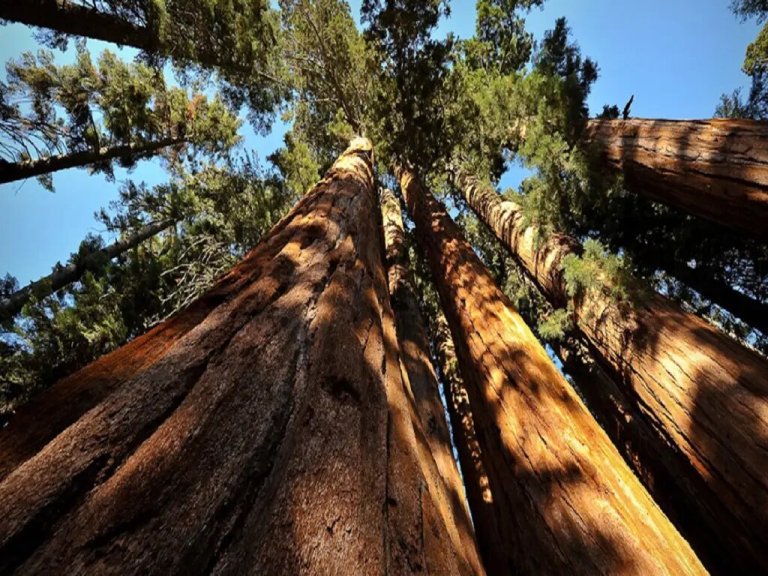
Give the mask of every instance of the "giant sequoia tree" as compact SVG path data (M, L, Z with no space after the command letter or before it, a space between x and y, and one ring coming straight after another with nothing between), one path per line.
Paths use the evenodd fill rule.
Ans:
M734 563L745 561L741 553L745 546L756 546L763 533L766 520L755 512L758 503L745 501L744 482L759 482L746 492L757 495L765 491L760 485L768 462L760 456L761 431L767 426L759 415L764 393L768 386L768 361L744 348L691 314L687 314L660 296L638 296L618 301L599 287L580 288L567 282L564 263L581 250L572 238L560 235L541 240L534 226L526 226L519 205L506 201L474 179L459 176L459 184L469 205L499 238L555 307L570 306L577 325L603 362L625 388L624 394L636 399L638 411L650 419L651 426L660 436L657 442L670 447L687 461L688 477L677 478L687 496L687 501L676 502L683 508L676 514L684 520L687 507L704 510L702 519L690 527L693 537L699 537L709 546L727 547ZM761 556L760 548L755 548L749 556L750 560ZM721 421L720 427L711 428L711 421Z
M458 542L451 507L461 504L446 493L428 449L398 365L398 348L375 221L376 207L370 144L360 139L342 155L329 173L247 257L192 307L139 340L57 385L38 405L58 409L59 417L34 430L19 417L2 436L3 471L0 498L5 515L1 537L3 568L24 572L113 569L185 572L206 569L229 572L308 573L332 570L406 573L420 569L437 573L478 574L472 542ZM70 399L57 407L56 396ZM29 479L46 476L42 484Z
M448 216L424 188L410 168L398 168L398 174L419 241L427 257L457 348L457 354L472 408L494 504L475 512L494 514L502 544L486 560L493 573L557 573L567 569L581 573L612 573L631 563L638 572L698 573L703 570L683 539L661 513L624 462L517 313L508 302Z
M0 18L37 27L36 38L57 49L73 38L92 38L138 49L140 63L126 64L109 53L93 64L80 40L75 64L58 66L49 52L10 63L0 89L1 172L8 181L79 165L110 174L113 159L128 166L161 150L170 177L160 185L126 181L117 200L97 216L116 242L89 235L66 264L24 290L8 275L0 285L0 573L88 573L643 574L758 573L766 570L766 406L768 362L749 346L768 351L768 252L762 227L766 187L760 116L765 68L762 36L749 48L744 68L754 79L750 98L725 97L720 114L750 119L689 122L635 120L609 106L592 119L586 101L599 67L580 50L563 18L539 40L526 30L526 14L542 0L477 0L475 35L461 39L440 33L439 24L451 7L447 0L364 0L358 22L344 0L242 1L0 0ZM256 128L266 128L278 109L288 130L266 164L238 148L236 109L244 103ZM494 189L511 161L532 171L516 192ZM762 2L735 2L737 13L761 16ZM205 80L209 71L219 79L217 94Z

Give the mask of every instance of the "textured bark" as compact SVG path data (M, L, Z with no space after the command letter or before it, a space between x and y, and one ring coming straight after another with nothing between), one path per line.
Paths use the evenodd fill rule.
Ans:
M478 441L468 395L459 371L455 350L448 325L444 315L440 312L433 326L432 335L435 351L435 361L440 374L459 459L462 469L464 484L472 515L479 548L489 574L504 574L506 570L506 544L503 540L493 509L493 497L483 459L483 454Z
M768 570L768 396L768 362L693 314L686 313L658 294L650 296L641 303L618 303L598 291L590 291L572 301L577 327L626 396L657 434L663 451L670 447L687 461L680 464L696 473L677 479L679 489L688 496L680 501L676 517L683 517L689 510L698 509L703 521L690 524L686 536L701 550L716 550L718 559L752 572ZM561 262L565 256L580 250L572 238L555 235L541 242L534 227L525 228L520 206L502 199L491 189L466 176L459 176L457 182L471 208L505 245L554 307L564 307L569 300ZM648 452L646 466L654 465L655 452ZM703 483L703 490L694 489Z
M747 561L732 562L717 546L717 534L706 532L709 522L708 515L723 516L728 514L710 489L676 447L661 440L641 412L601 366L592 360L590 351L582 343L570 339L562 343L553 343L553 349L561 360L565 371L573 378L577 389L589 408L630 466L668 517L691 542L699 557L710 572L719 574L750 573L754 565ZM700 502L716 502L716 508L705 509ZM707 533L707 540L693 539L688 535L697 536L703 532Z
M131 47L150 52L156 50L156 43L152 34L147 30L133 25L116 17L77 4L69 0L0 0L0 19L54 30L62 33L80 36Z
M723 119L690 121L633 119L629 120L593 120L588 123L586 138L608 165L622 171L628 188L651 199L673 206L762 240L768 240L768 123L763 121Z
M410 269L408 249L399 201L390 189L381 189L380 198L390 299L395 319L398 340L405 376L412 394L415 410L425 434L429 448L445 487L445 492L452 499L445 504L452 514L451 529L456 530L456 540L461 543L464 557L471 559L474 572L484 574L464 496L462 481L452 451L449 429L445 417L445 411L439 396L437 376L430 357L429 342L416 296Z
M82 278L83 274L97 263L115 258L137 246L141 243L175 224L175 219L167 219L146 225L137 232L87 256L78 261L59 268L49 275L28 285L0 301L0 320L10 317L18 313L27 302L34 296L43 298Z
M504 573L555 574L635 573L642 574L693 574L705 572L694 554L644 489L605 434L493 280L449 216L423 188L410 170L398 169L398 177L416 227L416 236L428 260L451 331L469 398L493 498L493 508L505 547Z
M0 433L0 462L25 452L0 483L0 572L8 573L225 574L398 574L424 571L439 574L474 574L447 526L450 516L434 461L420 457L426 443L400 373L399 354L382 262L370 144L360 139L340 158L326 176L254 250L197 303L144 337L54 386L92 391L100 400L81 403L81 415L69 414L36 450L22 446L25 433L14 421ZM122 359L134 362L130 369L109 364ZM28 406L56 411L49 401ZM133 360L130 353L144 351L152 356Z
M185 143L185 138L167 138L162 140L127 144L110 147L105 147L95 150L82 151L64 155L56 155L42 159L21 161L16 163L0 162L0 184L42 175L71 168L84 167L100 162L109 161L117 158L128 157L135 159L145 158L164 148Z

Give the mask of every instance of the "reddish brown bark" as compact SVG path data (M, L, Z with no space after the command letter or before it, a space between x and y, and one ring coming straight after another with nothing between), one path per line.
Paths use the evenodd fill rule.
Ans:
M721 119L691 121L634 119L630 120L593 120L588 123L586 138L608 165L621 170L627 187L635 192L763 240L768 240L768 122L747 120Z
M421 457L425 443L399 370L399 354L382 262L370 145L365 139L350 147L323 179L253 251L196 304L146 336L54 386L90 391L100 399L81 403L82 414L69 413L45 439L32 438L32 448L23 445L25 433L14 422L0 433L0 462L15 457L16 463L0 484L0 573L113 573L396 574L423 571L444 574L474 574L460 543L451 539L450 515L434 461ZM50 400L28 406L31 415L39 408L56 412ZM128 367L109 365L127 359ZM133 361L130 352L147 354Z
M718 560L753 572L768 570L768 459L764 450L768 439L768 362L694 315L686 313L658 294L637 303L619 303L594 289L571 301L577 327L620 387L622 393L653 430L662 445L644 453L644 467L664 465L654 461L659 450L684 459L678 466L693 472L680 477L673 469L668 472L685 498L667 500L678 508L675 517L682 518L695 509L701 520L687 523L686 535L702 550L716 550ZM580 250L574 239L557 234L542 241L534 227L526 227L520 206L502 199L492 189L464 175L457 180L469 205L524 268L548 300L556 307L563 307L570 301L561 265L564 257ZM604 410L616 410L606 403Z
M415 413L418 417L428 444L428 452L424 458L433 457L445 487L445 492L451 499L445 506L452 511L453 522L449 528L456 531L456 538L468 552L475 573L484 573L475 541L474 534L464 496L462 481L452 451L450 436L443 406L439 396L437 376L430 357L429 343L416 296L410 269L408 250L399 201L390 189L381 189L380 195L388 284L405 378L412 394Z
M416 236L427 257L456 346L459 363L469 397L493 499L493 508L505 545L505 572L539 574L652 573L686 574L705 573L694 553L658 508L571 387L559 373L538 341L511 305L442 207L422 188L412 171L402 168L397 173L416 227Z

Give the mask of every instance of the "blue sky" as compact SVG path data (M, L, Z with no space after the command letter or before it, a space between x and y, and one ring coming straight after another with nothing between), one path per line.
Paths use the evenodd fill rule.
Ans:
M758 26L753 22L741 23L728 9L729 0L646 0L639 2L608 0L548 0L543 10L534 9L528 17L528 27L539 39L558 17L565 15L584 54L596 60L600 68L600 76L589 99L590 109L598 113L604 104L622 105L634 94L633 115L638 117L703 118L711 116L721 94L748 84L748 78L741 73L740 67L746 47L758 34ZM164 176L157 163L141 162L130 174L116 169L117 182L110 182L81 170L70 170L54 174L55 193L46 192L33 180L0 185L0 275L10 271L23 284L49 273L56 261L65 261L87 233L102 233L103 229L93 216L94 212L116 198L120 181L130 178L152 184L163 181ZM0 26L0 60L18 57L23 51L37 48L30 30L20 25ZM453 0L451 17L440 25L440 35L451 31L461 37L471 36L474 28L474 0ZM262 159L281 144L284 127L278 126L269 137L258 137L246 126L243 130L245 147L256 150ZM525 171L513 168L501 183L505 186L517 186ZM89 41L89 48L96 54L109 45ZM350 4L355 12L359 11L360 0L352 0ZM123 51L126 58L131 58L133 51ZM61 62L67 61L68 55L61 55Z

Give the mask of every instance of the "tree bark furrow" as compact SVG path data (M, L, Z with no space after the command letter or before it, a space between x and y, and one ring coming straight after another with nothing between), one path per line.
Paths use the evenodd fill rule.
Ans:
M457 349L457 356L467 390L493 498L491 510L504 542L492 567L499 573L644 573L699 573L704 571L687 544L665 518L571 388L555 368L547 354L495 284L447 214L423 188L412 171L399 166L397 173L416 227L416 236L428 259Z
M628 403L623 405L650 428L661 446L672 445L683 462L670 466L668 477L676 478L684 499L661 498L670 513L712 566L740 566L750 572L768 565L762 541L768 524L768 460L763 447L768 440L768 363L694 315L683 312L657 294L641 302L615 302L598 290L591 290L571 300L576 325L604 367L614 377ZM576 242L556 235L536 244L537 232L533 226L524 227L521 208L512 202L503 201L493 190L462 174L456 180L470 206L506 247L554 307L564 307L570 302L561 264L566 255L580 253ZM658 451L650 449L638 457L651 460ZM677 477L673 470L688 470L688 477ZM684 511L701 508L702 514L692 515ZM723 550L716 558L708 552L714 549Z
M426 458L433 458L449 500L445 504L451 515L447 522L455 532L453 536L466 550L465 554L472 563L475 572L482 572L468 511L462 497L462 483L456 463L453 458L449 432L442 403L439 396L437 376L430 357L429 344L423 318L420 311L410 270L408 249L399 201L389 189L381 189L380 196L389 290L394 316L403 369L415 412L427 444L424 451Z
M359 139L290 214L198 303L147 335L141 345L131 344L56 385L88 391L87 410L70 411L43 435L29 438L13 423L0 433L0 454L10 453L18 460L0 483L0 558L19 573L216 573L314 574L327 572L382 574L388 565L394 574L418 567L440 574L479 574L454 536L446 496L397 367L399 353L382 262L370 143ZM156 344L163 350L118 370L109 363ZM56 405L30 403L30 419L39 405L56 413ZM173 337L162 336L173 325L183 326ZM25 548L9 550L21 538Z
M627 120L591 120L584 137L606 164L624 174L626 184L631 190L657 201L673 206L762 240L768 239L768 152L768 122L739 120L684 121L631 119Z

